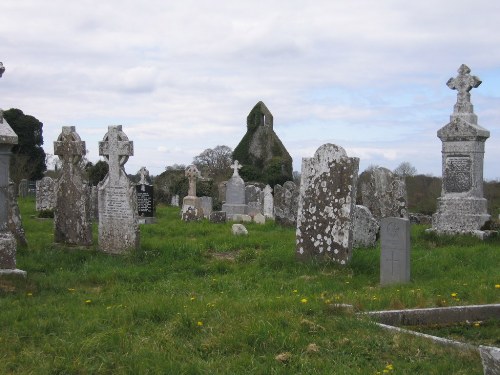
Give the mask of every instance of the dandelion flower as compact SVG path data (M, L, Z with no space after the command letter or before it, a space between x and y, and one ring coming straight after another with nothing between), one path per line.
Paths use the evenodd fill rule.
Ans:
M91 299L87 299L86 301L85 299L85 304L91 304L92 302L92 300Z
M302 298L300 302L304 304L308 302L309 301L305 298L303 298L303 300Z
M500 289L500 284L496 284L495 287L496 289Z
M298 291L299 290L295 289L294 288L293 293L298 293Z
M201 327L202 325L203 327L203 322L202 321L198 321L197 324L197 326Z
M451 293L451 297L456 298L458 294L455 292L453 293Z

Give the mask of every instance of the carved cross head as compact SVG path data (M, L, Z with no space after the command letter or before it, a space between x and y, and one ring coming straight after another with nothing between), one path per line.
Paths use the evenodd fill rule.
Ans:
M76 131L74 126L64 126L60 135L58 136L57 141L54 142L54 154L58 156L62 160L63 164L66 163L77 164L82 158L86 153L85 141L81 141L80 137Z
M242 166L236 159L233 164L229 167L233 168L233 177L235 176L239 177L239 173L238 170L242 168Z

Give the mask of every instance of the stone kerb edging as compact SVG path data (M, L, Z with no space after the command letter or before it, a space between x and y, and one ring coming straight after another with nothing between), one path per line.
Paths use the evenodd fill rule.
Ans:
M368 316L376 320L375 324L382 328L401 333L405 333L429 339L436 343L449 346L453 346L459 349L464 350L478 351L481 357L483 367L484 375L496 375L500 374L500 348L482 345L478 346L449 339L434 336L398 327L397 325L408 326L412 326L436 324L446 324L486 320L500 317L500 304L491 304L487 305L482 305L460 306L440 308L430 308L403 310L395 310L364 312L356 314L359 316Z

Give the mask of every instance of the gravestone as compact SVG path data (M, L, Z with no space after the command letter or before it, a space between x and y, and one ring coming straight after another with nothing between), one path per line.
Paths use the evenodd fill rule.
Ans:
M379 230L379 225L378 221L374 218L370 211L367 207L360 205L355 205L354 210L353 243L353 248L368 247L372 247L376 245L377 234Z
M247 206L247 215L254 216L258 213L263 213L262 191L259 187L251 184L245 187L245 202Z
M58 156L62 163L61 171L61 175L57 180L55 184L55 189L56 201L54 213L54 242L61 243L69 245L88 246L92 245L92 224L89 187L88 182L85 178L80 163L81 159L86 153L85 141L84 143L76 131L74 126L64 126L61 133L58 138L54 143L54 154Z
M297 218L296 245L296 252L298 259L317 258L324 258L346 265L350 260L352 255L353 233L353 219L356 194L359 159L347 157L345 150L341 147L331 144L326 144L318 148L313 158L303 158L302 171Z
M266 219L264 215L260 213L258 213L254 215L253 220L255 223L260 224L265 224Z
M11 233L13 233L18 245L25 246L27 245L27 242L25 233L21 218L19 207L17 202L15 184L9 180L8 196L9 198L8 221L8 228Z
M209 220L211 223L215 223L219 224L226 223L227 219L226 214L226 212L222 211L213 211L210 215Z
M135 188L129 179L124 169L124 165L133 154L133 144L122 130L122 125L116 126L108 126L108 131L105 135L102 142L99 142L99 155L104 156L109 166L108 174L98 185L99 237L99 248L104 252L112 254L122 254L139 248L140 236L137 215L137 200Z
M266 186L263 191L263 213L266 219L274 219L274 199L272 194L273 190L270 186L271 185L266 185Z
M13 234L9 231L8 222L8 216L9 207L11 203L9 197L9 170L11 150L12 146L18 143L18 137L3 117L3 113L0 109L0 276L4 276L13 275L26 277L26 272L16 268L16 255L17 249L16 240ZM2 63L0 63L0 78L5 70Z
M387 285L395 283L406 283L410 281L410 220L402 218L383 218L380 223L381 254L380 265L380 281L381 285Z
M227 181L223 181L218 184L218 197L220 202L224 203L226 198L226 191Z
M179 195L173 195L171 199L171 205L175 207L179 207Z
M447 83L448 87L458 91L453 113L450 117L450 122L438 131L437 135L442 142L442 192L437 204L437 209L432 219L432 230L441 233L471 233L483 239L485 233L480 229L490 217L487 212L487 202L483 195L483 165L485 141L491 135L488 131L477 124L477 117L474 113L472 104L470 100L470 90L479 86L481 82L478 77L470 75L470 70L465 64L458 69L458 77L450 78Z
M188 196L183 198L183 204L181 213L183 221L189 221L198 220L203 218L203 210L200 199L196 195L196 181L199 176L200 178L200 173L195 165L189 165L185 170L185 175L188 179L189 183Z
M243 214L247 214L247 206L245 203L245 184L243 180L239 175L238 170L242 167L236 159L231 166L233 169L233 175L228 181L226 185L226 193L225 202L222 206L222 211L226 212L228 220L232 220L234 215Z
M248 232L246 228L243 224L233 224L232 227L232 234L235 235L248 235Z
M90 196L91 216L92 220L98 220L98 187L96 186L91 186L90 192Z
M283 226L295 227L297 223L297 218L299 195L299 189L293 181L287 181L282 186L278 184L274 186L274 216L277 223Z
M24 198L28 196L28 181L27 179L23 179L19 182L18 193L19 197L20 197Z
M153 185L151 185L147 179L149 176L149 172L144 166L139 170L140 180L136 186L137 204L137 208L138 220L139 224L152 224L156 222L154 215L154 192Z
M371 170L363 172L359 179L364 180L363 175L368 174L366 178L367 182L361 183L362 202L363 206L367 207L375 218L379 220L385 217L399 217L408 218L407 201L407 194L405 180L394 174L388 169L380 167L376 167Z
M201 206L203 211L203 214L206 219L209 219L212 212L213 206L213 201L212 197L207 196L204 196L200 197Z
M52 178L47 176L42 178L41 180L36 181L36 211L53 210L55 207L55 182Z

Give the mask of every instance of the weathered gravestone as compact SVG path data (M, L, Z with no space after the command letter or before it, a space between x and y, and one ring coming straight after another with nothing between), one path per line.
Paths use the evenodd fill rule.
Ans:
M410 281L410 222L408 219L391 217L382 219L380 223L381 254L380 265L380 281L381 285L386 285L396 283L405 283Z
M92 224L89 187L88 182L85 178L80 163L82 158L86 153L85 141L84 143L76 131L74 126L64 126L61 133L58 138L54 143L54 154L58 156L62 163L61 171L61 175L55 183L56 201L54 213L54 242L63 244L72 245L88 246L92 244Z
M209 219L210 222L219 224L226 223L227 219L226 214L226 212L222 211L214 211L210 214Z
M47 176L42 178L41 180L36 181L36 210L38 211L53 210L55 207L55 182L52 178Z
M376 245L377 234L379 230L379 223L373 216L367 207L360 205L355 205L354 209L353 242L353 248L368 247L372 247Z
M282 186L278 184L274 186L274 216L277 223L281 225L295 227L297 223L297 218L299 195L299 189L293 181L287 181Z
M363 206L367 207L375 218L379 220L385 217L399 217L408 218L407 201L407 194L405 180L394 174L388 169L380 167L376 167L371 170L363 172L362 176L360 176L360 180L368 180L365 182L361 183L362 202ZM369 175L364 178L364 174Z
M171 205L175 207L179 207L179 195L173 195L171 199Z
M8 213L10 204L9 199L9 169L11 150L12 146L18 143L18 137L3 117L3 113L0 109L0 276L7 275L11 275L26 276L26 272L16 268L16 255L17 247L15 238L8 228ZM0 78L5 69L0 62Z
M253 217L258 213L262 213L263 209L262 200L262 190L258 186L250 184L245 187L245 202L247 206L247 214Z
M22 224L20 212L19 207L17 201L15 189L15 185L10 179L9 181L8 195L9 199L8 220L8 228L10 232L14 235L18 245L25 246L27 245L26 235Z
M226 198L226 191L227 181L223 181L218 184L218 195L219 201L224 203Z
M140 180L136 187L138 218L139 224L150 224L155 223L156 220L154 216L154 190L152 185L148 182L149 172L145 167L141 167L140 171L139 169Z
M201 198L200 196L200 201L203 212L203 216L207 219L209 219L213 209L213 201L212 197L206 196L202 196Z
M201 175L199 171L195 165L189 165L185 170L185 175L188 179L189 183L188 196L183 198L183 204L181 213L183 221L191 221L198 220L203 218L203 210L200 199L196 195L196 180Z
M96 186L92 186L90 192L90 198L91 214L91 218L94 220L98 220L98 193L98 187Z
M28 181L27 179L23 179L19 182L18 193L19 197L20 197L24 198L28 196Z
M109 166L109 170L104 180L99 183L98 188L99 223L99 248L106 253L121 254L139 248L140 236L137 215L137 200L135 188L129 179L123 167L133 153L133 144L122 130L122 125L108 126L108 131L105 135L102 142L99 142L99 155L104 156Z
M270 186L271 185L266 185L266 186L263 191L263 213L266 219L274 219L274 199L272 194L273 190Z
M341 264L349 263L352 255L353 233L353 220L359 162L359 158L349 158L342 147L331 144L326 144L318 148L313 158L303 158L297 221L296 242L296 252L298 259L303 259L313 257L330 259Z
M466 65L462 65L458 71L459 75L455 78L450 78L447 83L448 87L458 91L457 98L453 113L450 117L450 122L438 131L437 136L442 140L442 192L437 204L437 210L432 219L432 230L441 233L473 233L482 239L484 232L480 230L483 225L490 217L487 212L487 202L483 195L483 165L485 141L491 135L488 131L477 124L477 117L474 113L469 91L473 88L478 87L481 83L478 77L470 75L470 70Z
M236 159L231 166L233 169L233 175L228 181L226 187L226 193L225 202L222 206L222 211L226 212L228 220L232 220L234 215L243 214L247 214L247 206L245 203L245 185L243 179L239 175L238 170L242 167Z

